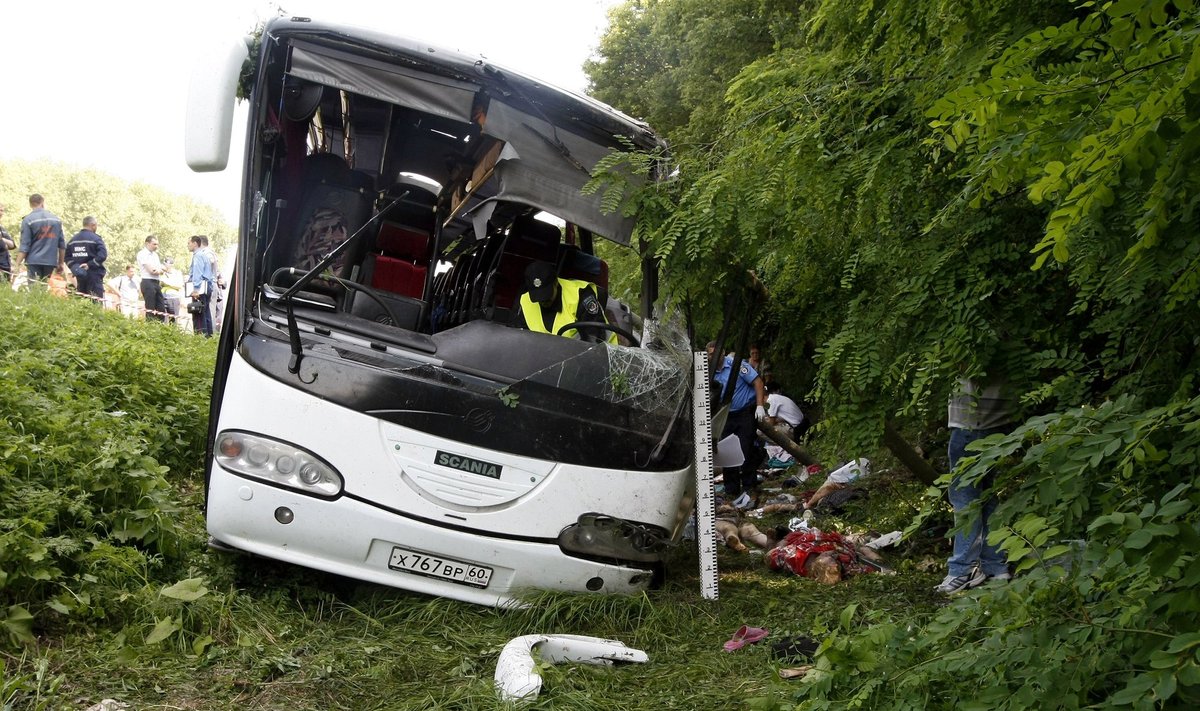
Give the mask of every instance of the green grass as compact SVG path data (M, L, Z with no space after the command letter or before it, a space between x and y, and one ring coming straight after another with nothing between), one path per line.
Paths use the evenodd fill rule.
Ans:
M721 599L701 601L693 550L681 550L675 558L666 588L635 597L582 597L548 593L533 598L527 609L502 611L411 594L264 561L232 560L211 553L196 561L196 572L218 582L220 600L204 610L199 631L215 639L199 656L183 644L131 645L129 637L149 630L151 620L119 631L102 624L76 625L43 636L22 652L9 651L9 670L30 674L41 659L59 683L54 697L65 706L72 699L117 698L140 708L416 709L435 708L482 709L502 708L492 687L496 658L505 642L518 635L537 633L587 634L620 640L649 654L650 663L616 668L564 665L545 668L543 690L531 708L710 709L741 707L750 697L781 697L799 684L778 679L777 669L788 665L772 657L767 642L727 654L720 646L741 623L769 627L775 639L792 633L816 635L835 624L846 605L857 602L861 609L910 614L912 605L933 605L930 576L863 576L832 587L768 572L757 557L733 557L722 551Z
M21 605L35 616L30 636L0 646L0 708L77 709L110 697L140 709L504 709L492 685L497 655L509 638L532 633L586 634L619 640L649 654L649 664L613 668L573 664L544 667L542 692L526 709L713 709L786 706L803 682L780 680L769 642L794 633L820 637L831 628L883 618L919 618L941 604L929 591L938 572L917 572L913 561L941 554L932 538L900 545L897 576L863 575L832 587L768 571L762 555L742 555L720 548L720 600L701 600L695 543L681 543L671 553L665 587L632 597L537 594L521 609L499 610L422 596L260 559L217 553L205 548L200 477L203 423L194 421L206 399L213 344L154 324L137 323L42 296L0 294L0 324L5 328L4 362L49 352L59 384L90 378L88 390L112 401L95 402L82 389L45 385L31 390L51 412L71 413L72 401L103 412L117 405L129 413L124 428L106 432L118 450L137 448L163 466L164 493L154 503L170 510L171 545L156 545L153 536L118 540L104 521L116 512L89 513L102 524L67 518L90 503L55 502L43 533L61 539L54 580L0 588L6 605ZM821 525L853 530L902 528L918 508L922 487L883 468L875 476L875 494ZM41 428L35 443L11 427L0 446L58 452L49 459L65 483L90 480L84 467L71 467L73 428L62 422ZM742 623L771 629L768 641L728 654L721 645ZM0 534L11 535L22 488L0 482ZM189 601L163 595L163 590L184 579L201 579ZM13 482L36 483L38 466L18 470L5 463ZM88 598L58 612L52 605L66 590ZM181 412L188 420L186 433L161 426ZM169 633L160 641L146 642L156 628ZM10 539L32 547L38 538Z

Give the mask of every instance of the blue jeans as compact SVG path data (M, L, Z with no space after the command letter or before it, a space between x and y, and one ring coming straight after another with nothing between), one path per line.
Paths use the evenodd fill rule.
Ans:
M995 509L996 501L989 493L994 477L990 473L981 480L972 484L962 482L957 475L953 477L948 492L948 498L953 508L956 528L965 522L967 509L975 502L986 497L977 517L968 527L958 531L953 538L953 552L948 561L949 574L953 576L967 575L976 564L984 574L991 576L1008 573L1006 554L987 542L988 528L988 519ZM998 433L1010 431L1011 426L982 430L952 429L948 449L950 467L953 472L958 462L965 454L966 446L973 441Z

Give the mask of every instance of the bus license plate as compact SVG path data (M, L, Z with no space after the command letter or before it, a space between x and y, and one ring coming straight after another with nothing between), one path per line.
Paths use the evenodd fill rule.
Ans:
M462 561L420 553L394 546L389 561L389 568L424 576L442 579L461 584L482 588L487 588L493 573L492 568Z

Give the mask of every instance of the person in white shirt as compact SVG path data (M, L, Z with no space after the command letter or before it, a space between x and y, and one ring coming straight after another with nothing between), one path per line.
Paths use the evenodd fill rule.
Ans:
M139 307L139 286L135 276L134 265L128 265L123 273L108 282L108 286L118 294L121 313L128 318L133 318L137 315Z
M796 437L796 429L804 422L804 414L796 402L782 393L777 383L769 383L766 387L767 393L767 416L764 421L782 430L788 437L794 441ZM795 462L793 456L783 448L767 440L765 447L768 458L768 466L772 468L782 468L790 465Z
M768 396L767 400L768 422L775 425L784 427L790 437L793 437L794 430L799 427L804 420L803 413L795 401L781 392L778 384L771 383L767 385Z
M159 244L157 236L151 235L146 238L144 248L137 253L136 261L140 271L140 286L145 305L147 320L166 321L167 308L160 281L164 268L157 253Z

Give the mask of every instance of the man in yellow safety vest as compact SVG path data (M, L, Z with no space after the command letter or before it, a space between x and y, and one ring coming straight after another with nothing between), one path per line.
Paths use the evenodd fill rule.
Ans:
M557 277L555 265L545 262L533 262L526 268L524 278L524 290L519 299L519 308L514 313L514 325L537 332L555 334L591 342L617 343L616 333L601 328L575 327L558 332L566 325L578 322L608 323L596 285L586 281Z

